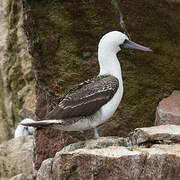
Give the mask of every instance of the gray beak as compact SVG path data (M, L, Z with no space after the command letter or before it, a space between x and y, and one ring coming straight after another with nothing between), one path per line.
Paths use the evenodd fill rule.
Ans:
M120 45L120 48L123 49L135 49L143 51L152 51L150 48L143 46L132 41L126 39L122 45Z

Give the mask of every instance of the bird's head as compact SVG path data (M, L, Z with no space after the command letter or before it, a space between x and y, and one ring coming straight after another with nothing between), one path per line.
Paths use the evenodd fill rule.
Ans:
M116 53L117 53L121 50L126 49L135 49L145 51L153 51L150 48L146 47L129 40L129 39L125 34L118 31L113 31L104 35L101 39L99 43L99 49L106 51L110 51Z

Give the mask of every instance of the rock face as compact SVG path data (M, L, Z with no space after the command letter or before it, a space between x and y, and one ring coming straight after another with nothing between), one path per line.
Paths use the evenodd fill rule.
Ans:
M97 47L100 37L109 31L116 30L122 30L119 23L120 17L119 15L121 11L126 17L124 18L126 27L133 40L143 44L149 46L153 49L153 53L123 52L118 55L121 62L124 82L124 97L118 110L110 121L99 127L100 136L126 136L133 129L137 127L150 126L154 123L154 113L158 101L171 93L173 89L180 89L179 77L180 75L179 67L180 25L180 12L177 5L171 4L171 6L163 0L157 1L132 0L124 1L117 0L73 1L69 1L45 0L41 1L15 0L0 0L0 112L0 142L12 137L16 126L20 120L26 117L33 118L35 109L34 103L35 97L35 76L36 82L36 113L37 119L42 119L50 108L48 103L52 96L62 96L71 88L76 84L81 82L98 74L97 53ZM78 133L63 133L58 131L52 130L38 130L35 134L36 138L34 151L35 157L35 169L39 168L43 160L54 156L57 151L68 144L78 140L82 139L82 135Z
M37 174L37 180L41 180L46 179L50 180L55 179L59 180L66 179L103 179L107 180L111 179L118 180L148 180L157 179L159 180L180 179L180 143L180 126L170 125L160 126L148 128L138 128L126 138L110 137L103 137L97 140L90 140L86 142L81 142L69 145L56 154L54 158L46 159L42 164Z
M163 99L159 104L157 108L156 113L155 125L171 124L180 125L180 91L174 91L171 96L168 97Z
M34 76L32 70L31 60L30 62L31 57L28 50L27 38L23 28L24 16L22 1L8 0L6 1L0 0L0 56L1 57L0 62L0 113L0 132L0 143L3 141L12 137L14 133L15 127L21 119L25 117L29 117L34 118L34 103L35 99Z
M33 154L32 149L33 151L33 137L31 136L26 136L22 137L18 137L0 144L0 179L9 179L13 177L15 179L20 178L20 176L22 180L26 180L31 178L30 177L32 173L32 168Z
M171 0L172 2L176 4L180 4L180 0Z

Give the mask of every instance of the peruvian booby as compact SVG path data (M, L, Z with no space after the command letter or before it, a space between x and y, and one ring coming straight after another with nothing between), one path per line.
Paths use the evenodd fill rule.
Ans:
M59 101L52 111L50 111L44 120L37 121L29 120L25 120L21 122L22 125L27 126L39 127L44 128L49 127L66 131L83 131L85 136L86 141L88 139L87 130L93 128L94 130L94 137L96 140L99 136L96 127L101 124L108 120L113 114L116 110L121 100L123 93L123 84L121 71L121 67L117 57L117 53L121 50L126 49L136 49L144 51L152 51L151 49L135 43L129 40L126 35L118 31L113 31L104 35L101 39L98 46L98 58L100 69L99 75L96 77L83 82L72 89Z
M20 124L19 124L16 129L14 134L14 138L18 137L23 136L33 135L34 131L34 128L32 127L24 126ZM27 118L22 121L32 121L32 119L29 119Z

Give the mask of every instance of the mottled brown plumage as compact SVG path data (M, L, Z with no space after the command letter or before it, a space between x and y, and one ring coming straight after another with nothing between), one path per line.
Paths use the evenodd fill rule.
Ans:
M90 79L80 84L74 88L70 90L51 112L47 115L46 119L64 119L77 117L88 116L93 114L99 110L101 106L108 102L113 96L116 92L119 86L119 82L117 78L111 75L102 75L104 76L99 76L95 78Z

